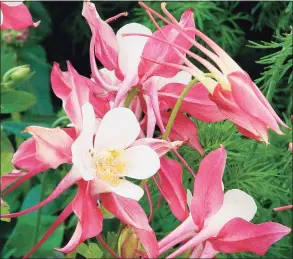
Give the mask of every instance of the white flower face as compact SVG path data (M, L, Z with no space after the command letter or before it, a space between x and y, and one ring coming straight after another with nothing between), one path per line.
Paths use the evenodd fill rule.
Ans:
M72 160L74 168L82 175L83 179L87 181L92 180L96 182L96 192L114 192L122 196L139 200L143 194L142 188L128 181L126 177L137 179L146 179L154 175L160 167L160 161L156 152L149 147L144 145L129 147L135 140L139 134L140 128L138 121L132 111L126 108L121 107L110 110L104 117L99 124L98 129L94 112L91 104L86 104L82 106L83 120L83 130L72 146Z

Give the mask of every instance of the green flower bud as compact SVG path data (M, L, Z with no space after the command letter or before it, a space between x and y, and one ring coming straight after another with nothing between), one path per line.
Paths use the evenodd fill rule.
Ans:
M30 70L30 69L29 65L24 65L16 67L15 67L11 69L4 74L2 84L8 86L9 86L13 85L17 83L21 80L25 80L29 78L32 74Z
M104 219L111 219L115 217L112 213L107 210L102 204L100 207L100 208L103 214Z
M139 254L140 253L136 252L142 249L142 245L137 235L133 229L129 227L125 227L122 231L119 237L118 242L118 251L119 255L123 258L139 258Z

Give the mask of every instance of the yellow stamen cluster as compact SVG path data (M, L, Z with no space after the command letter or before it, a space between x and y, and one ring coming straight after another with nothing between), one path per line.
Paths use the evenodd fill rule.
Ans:
M121 160L121 153L116 151L117 150L111 150L109 151L101 152L96 155L93 159L93 166L99 179L100 179L109 183L112 185L117 186L120 184L122 178L125 171L125 162Z

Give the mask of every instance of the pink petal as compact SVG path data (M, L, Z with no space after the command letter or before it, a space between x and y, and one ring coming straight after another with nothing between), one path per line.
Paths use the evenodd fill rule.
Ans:
M164 62L176 64L182 64L183 62L182 58L177 54L173 47L172 47L167 44L151 38L147 41L142 54L143 57L160 62ZM150 77L156 75L166 77L172 77L178 73L179 69L177 68L170 68L166 69L166 67L149 61L145 59L142 59L139 65L138 70L138 74L142 81L146 81ZM165 39L166 35L167 40L182 47L187 50L193 45L181 35L179 31L175 29L172 25L167 25L156 31L153 34L154 37ZM182 28L195 28L194 19L193 9L189 9L183 13L179 22ZM190 37L194 38L194 32L186 32Z
M235 218L227 223L222 229L216 237L210 240L214 248L218 251L226 253L248 252L252 252L260 255L264 255L267 251L271 245L278 241L284 236L288 234L291 230L290 228L274 222L268 222L261 224L255 224L251 223L239 218Z
M261 139L267 143L268 143L268 131L266 125L261 121L256 118L251 116L245 112L238 106L233 98L231 91L224 90L218 85L215 89L212 96L211 94L210 99L218 105L220 111L230 120L240 127L241 131L247 136L254 135L253 139ZM250 132L250 134L247 133Z
M20 168L27 171L21 178L17 179L17 181L0 195L2 196L0 197L4 196L12 191L22 184L36 175L50 168L50 166L41 161L40 162L37 158L36 149L36 142L34 138L30 138L22 143L19 147L18 149L13 156L12 161L12 163L16 166L14 167Z
M46 199L30 208L27 209L19 212L8 214L4 214L0 215L1 217L6 218L13 218L27 214L40 208L52 201L62 194L64 191L70 187L79 180L81 179L81 176L75 172L71 170L62 180L55 189Z
M58 217L54 223L52 224L48 230L37 244L22 258L24 259L29 258L42 244L46 241L59 225L63 222L69 217L72 212L72 202L70 202Z
M6 3L1 2L1 9L3 16L3 22L1 26L1 30L11 29L18 30L22 30L26 29L31 26L37 27L39 23L34 23L32 19L31 15L27 7L23 4L22 4L15 6L11 6L4 4Z
M50 129L52 128L45 128L37 126L30 126L26 128L26 132L32 134L36 142L36 158L40 161L48 165L52 168L56 169L60 165L64 163L71 163L71 146L73 142L72 138L63 131L62 129L58 128Z
M191 214L194 221L196 225L202 228L204 223L205 219L215 214L219 210L223 203L224 195L222 184L222 179L224 171L226 160L226 152L223 146L216 150L211 152L201 161L198 172L195 178L194 187L194 194L191 203Z
M188 93L184 99L180 108L180 112L185 112L197 119L202 121L209 122L214 122L221 121L227 118L220 112L218 107L214 102L210 100L208 90L201 83L197 83ZM159 92L159 99L161 107L165 110L169 108L173 108L183 90L186 86L182 84L176 83L172 83L164 86Z
M142 138L137 140L130 146L145 145L146 145L150 147L155 151L156 151L159 157L161 157L171 150L174 149L176 149L181 146L183 142L182 141L178 141L170 142L164 140L151 138Z
M100 234L102 230L103 215L97 205L97 196L92 196L89 186L90 182L88 182L81 180L78 184L78 190L77 194L72 203L72 207L74 212L78 218L78 223L75 231L71 239L68 244L64 247L60 249L55 249L63 253L68 253L76 249L78 245L86 240L86 239L94 237Z
M184 186L182 182L182 167L180 163L174 160L163 157L161 159L161 167L158 173L160 181L160 185L162 192L162 194L168 203L171 210L175 217L181 221L183 221L188 217L189 213L187 206L187 199L186 192Z
M160 109L159 101L158 96L158 89L157 80L152 80L152 78L151 78L144 84L144 88L147 90L150 100L153 112L155 116L156 122L156 123L162 132L166 131L165 130L161 116Z
M273 130L279 134L283 134L280 129L276 120L274 116L258 97L255 92L255 90L251 88L253 83L248 75L242 72L235 72L228 75L228 79L232 86L232 94L235 101L240 108L245 112L251 116L255 117Z
M192 236L196 235L195 230L196 232L197 228L193 221L191 216L190 216L176 228L159 242L160 254L165 251L177 244L183 241L187 240L191 237L190 234L192 234ZM182 239L181 237L185 237L187 239Z
M214 250L214 249L210 242L208 241L205 242L199 245L195 248L193 249L192 253L191 253L189 258L199 259L204 258L215 258L215 257L218 252L219 251Z
M151 228L148 223L148 219L145 213L137 201L130 199L122 197L113 193L104 193L99 196L101 197L103 206L118 218L126 224L134 228L147 253L150 258L157 258L159 255L159 250L158 245L155 234Z
M118 62L118 58L119 48L115 33L109 25L104 21L100 17L98 13L94 4L88 1L84 1L83 7L82 14L86 19L91 29L93 37L95 40L95 55L98 60L109 70L113 70L119 67Z
M278 123L284 127L287 128L289 128L279 117L274 110L270 104L260 90L252 80L250 85L259 99L263 104L270 112Z
M203 148L202 148L198 138L198 133L196 124L194 123L184 115L182 113L178 113L174 122L171 132L169 136L170 140L181 140L183 141L195 149L203 156L204 152ZM165 125L167 125L169 119L171 114L170 112L162 112L162 118Z
M147 124L147 129L146 136L150 138L153 137L155 129L156 123L156 117L152 106L150 97L147 95L145 95L143 96L146 104L146 108Z
M5 175L0 178L1 182L0 189L1 191L5 189L10 185L17 181L20 177L24 176L27 173L22 172L21 170L13 169L12 172Z

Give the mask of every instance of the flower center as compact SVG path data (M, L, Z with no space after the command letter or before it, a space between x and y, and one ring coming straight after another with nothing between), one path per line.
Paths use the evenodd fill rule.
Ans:
M95 157L93 157L92 164L94 168L98 178L111 184L111 185L118 186L123 178L123 177L125 170L125 163L126 162L121 159L121 152L119 152L115 150L107 150L109 151L100 152L95 155Z

